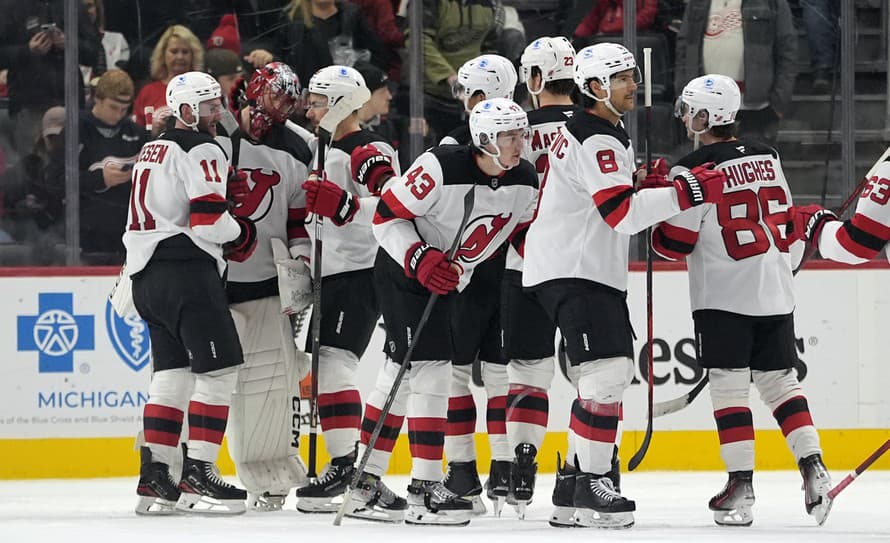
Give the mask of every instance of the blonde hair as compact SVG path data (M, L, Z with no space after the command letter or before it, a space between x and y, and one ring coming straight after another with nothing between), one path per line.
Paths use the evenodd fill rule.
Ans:
M151 58L150 69L151 77L155 80L167 80L170 75L167 71L165 60L165 53L169 43L172 38L177 38L186 42L192 53L192 65L189 71L203 71L204 50L197 38L187 27L180 25L172 25L163 33L153 51Z
M291 0L286 8L287 17L292 21L296 18L299 13L304 24L307 28L311 28L313 25L313 21L311 9L310 0Z

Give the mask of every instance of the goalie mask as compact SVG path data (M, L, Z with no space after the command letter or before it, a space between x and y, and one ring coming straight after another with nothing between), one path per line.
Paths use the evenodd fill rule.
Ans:
M166 88L166 104L172 111L172 115L181 122L196 131L199 121L199 117L208 116L210 112L201 112L201 103L221 97L221 88L218 82L211 76L202 72L187 72L171 79ZM181 105L188 105L193 113L194 121L189 123L182 118Z
M684 88L676 103L675 114L691 132L700 134L706 131L711 127L732 124L741 105L740 91L737 84L732 78L717 74L709 74L691 80ZM707 117L707 123L704 130L693 130L693 119L704 111Z
M570 80L574 78L574 63L575 51L571 43L566 37L543 37L534 41L526 47L521 58L521 77L531 95L537 96L542 92L547 82L559 80ZM541 72L541 86L536 90L531 88L530 83L532 71L536 66Z
M624 46L614 43L601 43L585 48L578 52L575 58L574 69L574 80L579 89L585 96L604 103L608 109L620 117L623 114L618 112L611 103L611 78L621 72L628 70L634 70L634 82L638 84L642 81L634 56ZM598 80L606 94L606 98L598 98L590 89L589 83L593 79Z
M486 100L497 98L503 98L512 99L518 79L515 68L509 60L499 55L487 54L476 57L463 64L458 72L457 83L454 90L454 96L463 102L466 110L469 99L478 92L484 93Z
M496 98L481 102L474 107L469 120L469 124L473 145L484 154L493 158L496 165L503 170L507 170L513 167L504 165L501 161L502 148L511 145L515 141L500 141L521 138L523 145L529 134L528 117L524 110L511 100L506 98ZM510 131L512 134L503 134Z

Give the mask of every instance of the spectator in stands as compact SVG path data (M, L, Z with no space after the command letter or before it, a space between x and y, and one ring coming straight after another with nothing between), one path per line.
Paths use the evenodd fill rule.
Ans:
M836 66L836 59L838 40L838 29L839 3L834 0L800 0L810 56L810 62L813 72L813 92L817 94L824 94L831 91L831 78Z
M355 4L359 5L362 13L381 43L392 52L403 48L405 43L405 37L396 22L393 4L390 0L350 0ZM393 55L391 66L388 72L389 78L394 81L399 81L400 75L401 60L397 55Z
M358 118L363 128L367 128L384 135L387 139L395 144L399 137L389 127L388 119L392 97L388 84L387 74L379 68L367 62L360 62L355 64L355 69L361 74L372 97L358 110Z
M776 141L779 120L788 112L797 69L797 37L787 0L689 0L677 40L674 88L679 93L688 81L705 73L715 73L729 76L736 80L742 93L742 107L737 116L740 138L758 140L772 144Z
M171 112L166 105L166 87L171 78L189 71L199 71L203 69L204 51L196 36L187 28L181 25L171 25L162 35L151 56L151 76L154 81L144 86L140 91L134 103L133 114L137 124L151 130L151 134L155 137L163 131Z
M130 56L129 45L122 33L105 30L104 0L80 0L86 9L87 15L100 37L102 47L95 68L88 66L81 65L81 69L84 74L85 84L89 85L92 80L102 75L106 70L114 68L125 69Z
M230 94L233 87L238 78L243 77L243 67L241 59L239 55L227 49L218 49L208 49L205 55L205 71L216 79L220 85L224 104L228 107Z
M50 106L64 104L64 81L65 25L63 0L42 0L25 2L5 3L0 24L0 67L8 68L9 113L13 123L13 144L20 153L26 152L37 137L42 117ZM98 35L86 15L86 9L82 6L77 30L79 59L84 65L95 66L101 47Z
M132 169L139 151L148 138L145 130L129 118L128 111L133 101L134 84L126 72L113 68L100 77L95 90L95 102L91 110L82 113L80 121L80 230L81 256L84 263L92 265L115 265L123 263L125 252L121 237L125 230L129 203Z
M623 33L623 20L624 0L598 0L573 32L573 39L576 49L580 49L592 43L595 36L606 34L614 35ZM655 20L658 6L658 0L637 0L636 26L638 31L644 31L652 29Z
M463 63L485 52L493 51L496 38L494 15L495 4L494 0L423 0L423 37L424 65L424 114L437 140L447 134L463 123L464 104L455 99L452 90L457 80L457 71ZM416 39L407 32L407 40Z

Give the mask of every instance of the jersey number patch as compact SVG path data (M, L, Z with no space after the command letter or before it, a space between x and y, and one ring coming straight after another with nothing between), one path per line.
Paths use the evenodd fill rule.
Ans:
M605 149L597 152L596 156L601 172L605 174L612 173L619 170L615 157L614 151L610 149Z
M145 204L145 197L149 178L151 171L148 169L140 171L135 171L133 177L133 185L131 189L130 200L130 213L132 221L128 226L128 230L133 231L141 231L154 230L156 226L153 216ZM140 214L143 218L142 222L139 220Z
M223 182L217 168L217 160L214 159L209 161L209 165L207 160L201 160L200 163L204 173L206 182Z
M435 181L428 173L424 172L422 166L413 170L406 175L406 181L405 186L410 187L410 192L419 200L424 199L429 193L435 185Z
M890 199L890 180L874 176L869 179L869 183L863 188L860 198L869 198L874 202L880 205L885 205Z
M780 233L778 225L785 222L786 216L785 210L770 214L770 202L774 202L781 206L787 205L787 195L781 187L763 187L756 191L749 189L727 193L721 202L717 204L717 217L727 254L736 261L766 253L773 243L780 252L788 252L788 242Z

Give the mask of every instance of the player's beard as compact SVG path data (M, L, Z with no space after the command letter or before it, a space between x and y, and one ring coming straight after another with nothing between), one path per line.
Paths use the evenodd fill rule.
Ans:
M200 131L208 134L212 137L217 137L217 120L213 120L206 118L199 118L198 129Z

